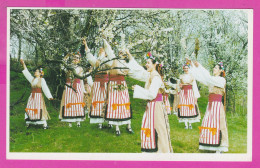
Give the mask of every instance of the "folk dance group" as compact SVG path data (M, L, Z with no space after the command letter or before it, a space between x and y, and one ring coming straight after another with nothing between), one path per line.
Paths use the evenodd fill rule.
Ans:
M90 75L85 82L85 86L83 80L75 78L71 78L71 71L67 71L66 85L62 96L59 119L63 122L68 122L70 127L75 121L80 128L80 122L85 120L85 107L89 110L90 123L96 123L102 129L104 122L108 122L108 127L116 126L116 135L120 136L120 131L119 126L126 125L129 133L133 133L131 126L132 111L127 84L125 80L126 75L137 80L145 82L145 88L134 84L133 88L133 98L147 100L147 105L142 119L141 130L141 151L146 152L152 152L169 153L173 152L171 143L168 116L171 112L168 94L174 94L175 97L172 110L176 112L180 123L185 122L185 129L192 129L191 123L200 122L200 115L197 100L200 96L197 86L196 80L209 87L209 96L207 108L199 130L199 149L220 152L228 152L228 137L226 120L224 108L222 102L222 98L225 92L225 73L223 63L218 63L213 70L213 77L200 63L186 59L186 63L183 67L184 74L180 76L180 81L176 84L163 81L163 75L162 66L154 56L149 52L147 56L146 69L140 65L136 61L127 49L118 53L121 59L117 59L111 47L105 39L104 46L100 49L97 57L93 56L85 40L83 40L87 59L93 68L99 68L99 72L94 75L94 82ZM45 105L42 91L49 100L53 99L45 80L41 69L36 70L33 77L27 69L23 60L20 60L24 68L23 73L26 78L31 84L32 91L27 104L25 116L26 125L33 124L43 124L44 129L48 128L47 121L50 118ZM80 62L80 52L73 54L73 63L76 65ZM76 66L75 70L78 75L83 75L83 67ZM165 84L175 89L173 90L166 89ZM123 69L111 69L115 67L120 67Z

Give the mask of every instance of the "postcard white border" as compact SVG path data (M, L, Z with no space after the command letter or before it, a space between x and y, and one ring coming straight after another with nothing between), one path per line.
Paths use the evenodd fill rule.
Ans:
M236 161L240 162L245 161L252 161L252 119L253 111L252 107L253 101L253 9L179 9L168 9L171 10L245 10L248 14L248 100L247 105L248 109L247 122L247 153L239 154L225 153L221 154L207 153L209 154L201 153L173 153L167 154L155 153L57 153L50 153L20 152L9 152L10 148L9 147L10 128L9 115L10 93L10 59L9 55L10 51L10 10L13 9L107 9L105 8L44 8L40 7L36 8L26 7L7 7L7 56L7 83L6 88L7 92L6 117L6 159L11 160L15 159L16 160L107 160L116 161L114 160L123 161ZM108 8L110 9L141 10L141 9L150 10L146 8ZM159 8L163 10L167 10L167 8ZM156 8L151 8L152 10L156 10Z

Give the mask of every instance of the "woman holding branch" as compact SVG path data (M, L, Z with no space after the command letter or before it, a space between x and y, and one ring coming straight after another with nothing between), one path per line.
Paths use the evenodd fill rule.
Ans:
M32 89L31 93L29 97L27 105L25 111L26 111L25 115L26 125L28 128L30 124L37 125L43 125L43 128L46 129L48 128L47 124L47 120L51 118L50 117L47 111L43 95L42 96L42 91L49 100L52 100L53 98L48 87L44 78L42 78L44 74L44 72L40 69L36 69L33 77L28 70L22 58L20 61L23 66L24 70L22 71L27 80L30 82Z
M228 150L228 135L226 119L224 108L222 102L222 98L225 93L225 86L226 84L224 67L222 62L218 63L213 69L213 76L211 76L208 70L207 70L200 64L196 61L194 61L194 66L193 63L190 70L191 74L195 77L195 79L209 87L209 98L206 112L203 119L202 124L199 128L200 130L199 145L199 149L204 150L209 150L216 151L216 153L227 152ZM191 61L187 59L188 62L191 63Z
M69 127L72 127L72 123L75 122L77 123L77 127L80 127L80 122L85 120L85 114L84 109L85 103L83 99L85 91L84 84L83 80L76 78L75 79L71 70L66 71L66 83L61 102L61 105L59 119L63 122L67 122L69 123ZM70 55L72 57L73 61L72 60L72 65L76 73L81 76L83 75L83 68L78 65L80 61L81 55L79 51L75 52Z
M189 72L190 64L188 64L186 63L183 67L184 74L180 75L180 86L181 90L179 94L178 113L179 122L185 122L185 129L192 129L192 123L199 122L200 122L200 116L199 109L197 104L197 100L200 96L195 79L194 78ZM188 125L189 122L189 127Z
M169 126L168 117L165 109L163 103L163 98L162 94L164 89L164 84L162 78L163 74L162 72L162 68L157 61L155 57L153 57L151 53L147 53L147 61L146 66L147 70L146 70L136 62L128 51L127 53L131 59L128 65L130 70L129 71L129 75L133 78L141 81L145 81L145 89L137 85L133 86L134 91L133 96L135 98L143 99L148 101L145 112L143 116L141 130L141 151L146 152L151 152L168 153L172 152L172 149L170 137L170 130Z

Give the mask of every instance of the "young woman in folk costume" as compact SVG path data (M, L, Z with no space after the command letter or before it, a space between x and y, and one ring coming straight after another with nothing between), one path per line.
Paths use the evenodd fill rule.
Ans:
M26 111L25 115L26 125L28 128L30 124L36 125L40 125L42 124L44 129L48 128L47 124L47 120L51 118L50 117L47 111L43 95L42 96L42 91L49 100L52 100L53 98L48 87L44 78L42 78L44 74L42 70L40 69L36 69L36 70L33 77L28 70L23 60L21 59L20 61L23 66L24 70L22 71L27 80L31 83L32 91L28 100L28 102L25 111Z
M200 131L199 144L199 149L204 150L209 150L216 151L216 153L224 152L228 152L228 136L226 118L223 104L222 103L222 98L225 93L225 86L226 84L224 67L222 62L218 63L213 69L213 76L210 75L209 71L205 69L202 65L195 61L193 65L190 70L191 74L195 77L195 79L209 87L209 99L206 112L203 119L201 127L199 127Z
M130 100L129 96L128 89L125 79L125 77L128 73L128 69L113 69L109 71L108 97L107 102L107 106L105 114L105 118L108 122L109 124L117 126L116 127L116 135L118 136L120 135L120 131L119 126L123 125L127 125L126 129L130 133L134 133L131 127L131 123L132 113L130 104ZM107 54L109 59L111 59L115 58L115 55L111 47L105 39L104 42L104 48ZM126 65L126 61L124 60L120 60L116 59L112 61L112 66L111 64L110 68L120 67L118 68L127 68ZM119 53L119 57L123 59L125 59L126 55L125 51L120 51Z
M185 122L185 129L192 129L192 123L199 122L200 122L200 114L199 109L197 104L197 100L200 96L195 79L194 78L189 72L190 64L188 64L186 63L183 67L184 74L180 75L180 87L181 89L179 93L178 113L179 122ZM189 127L188 125L189 122Z
M59 119L63 122L67 122L69 123L69 127L72 127L72 122L76 122L78 127L80 127L80 122L85 120L85 114L84 109L85 103L83 99L85 91L84 84L83 80L82 80L78 78L73 78L73 74L69 69L66 73L66 82L65 89L64 89L61 102ZM81 76L83 75L83 68L78 65L80 62L81 55L79 51L67 56L71 56L73 60L72 63L77 74Z
M90 116L90 123L97 123L99 124L99 128L102 129L102 124L103 124L105 120L104 121L105 110L107 102L107 93L108 95L107 85L109 80L109 76L108 71L103 71L96 74L95 73L94 82L92 88L92 94L91 92L92 97L92 101L90 109L89 118ZM95 68L99 67L102 62L108 61L107 55L104 49L105 48L100 48L98 55L98 58L94 57L91 53L89 47L88 49L87 43L85 39L83 39L83 43L85 46L86 53L86 57L89 62L93 68ZM107 69L111 66L112 66L112 61L109 61L99 68L100 69L98 70Z
M146 105L146 110L143 116L141 130L141 151L146 152L153 152L168 153L172 152L172 149L170 137L170 129L168 120L168 116L164 107L162 94L164 89L164 84L162 80L162 71L161 66L157 63L156 58L151 55L151 53L148 53L147 56L146 70L141 66L130 56L130 61L128 65L129 69L129 74L131 77L141 81L145 81L145 89L137 85L133 86L134 93L132 97L141 99L148 100L147 107Z

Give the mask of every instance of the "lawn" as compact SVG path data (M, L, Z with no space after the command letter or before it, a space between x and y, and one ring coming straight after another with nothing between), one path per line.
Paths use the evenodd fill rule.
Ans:
M27 99L30 93L30 86L21 73L11 72L10 93L10 104L12 104L18 100L25 91L24 102L19 103L10 109L10 152L88 152L93 153L98 152L107 153L140 153L140 133L142 117L145 110L146 101L132 98L132 91L129 89L133 114L132 123L132 127L135 133L130 135L126 130L126 126L120 126L121 134L119 137L115 135L115 128L108 128L106 123L104 128L100 131L97 124L90 124L88 118L82 123L80 129L74 124L72 128L68 127L68 124L60 122L58 118L59 110L59 101L46 101L47 109L52 119L48 121L49 129L45 130L40 126L32 126L28 128L25 127L24 115ZM199 129L200 123L195 123L192 130L184 130L184 123L179 123L175 115L169 115L169 119L171 130L171 140L174 152L177 153L203 153L209 151L200 151L198 147ZM229 139L229 153L247 153L247 116L237 113L232 114L227 114L227 118ZM201 95L205 95L198 99L198 102L202 118L206 109L207 99L205 94ZM129 88L134 84L144 85L144 84L128 78L127 83Z

